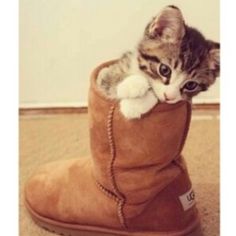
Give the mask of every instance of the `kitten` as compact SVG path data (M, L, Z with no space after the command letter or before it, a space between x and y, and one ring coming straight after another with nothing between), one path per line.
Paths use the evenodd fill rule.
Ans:
M209 86L213 84L215 80L219 75L220 67L219 56L220 44L207 39L197 30L185 24L181 11L176 6L168 6L161 11L159 15L153 18L146 28L142 39L134 51L125 53L115 64L101 70L98 76L97 81L98 86L103 93L110 98L120 100L120 109L123 115L128 119L139 118L154 107L158 102L175 103L182 100L189 100L200 92L207 90Z

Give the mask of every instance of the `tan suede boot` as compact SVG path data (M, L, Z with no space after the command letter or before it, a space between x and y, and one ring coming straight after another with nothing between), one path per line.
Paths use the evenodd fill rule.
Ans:
M106 99L97 89L95 80L99 70L113 62L109 62L102 65L95 70L92 76L89 102L90 134L92 158L82 158L51 163L39 169L31 178L26 185L25 192L26 205L33 219L41 226L60 234L75 236L122 235L145 236L198 236L202 235L193 193L187 170L181 154L188 130L191 113L190 103L182 102L173 105L159 104L150 112L140 119L128 120L123 117L119 110L119 104L115 101Z

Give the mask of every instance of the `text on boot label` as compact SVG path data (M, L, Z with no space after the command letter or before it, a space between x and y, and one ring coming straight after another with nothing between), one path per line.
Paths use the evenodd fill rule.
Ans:
M194 206L196 202L195 199L195 194L192 188L189 191L184 194L180 196L179 197L179 198L184 210L185 211L189 209L193 206Z

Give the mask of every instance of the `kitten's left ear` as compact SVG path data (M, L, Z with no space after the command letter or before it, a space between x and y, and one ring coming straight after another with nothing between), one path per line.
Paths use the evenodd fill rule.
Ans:
M185 26L183 17L181 12L177 7L173 6L167 6L160 12L158 16L154 17L154 18L149 24L146 29L146 33L149 38L160 40L163 42L168 43L176 43L180 41L184 35L185 33Z
M209 69L213 72L216 77L219 76L220 70L220 44L212 41L209 41L209 47L210 47L208 55L209 55L208 57L208 61Z

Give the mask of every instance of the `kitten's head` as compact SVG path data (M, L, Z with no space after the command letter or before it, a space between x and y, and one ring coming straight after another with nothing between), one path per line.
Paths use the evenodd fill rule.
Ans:
M181 100L188 100L199 93L199 92L207 90L209 86L213 84L216 78L219 74L220 67L219 56L220 44L206 39L204 37L199 31L186 25L180 10L174 6L168 6L157 16L153 18L151 22L147 26L145 30L144 36L138 47L138 59L140 69L147 75L149 75L150 81L158 98L163 102L171 103L175 103Z

